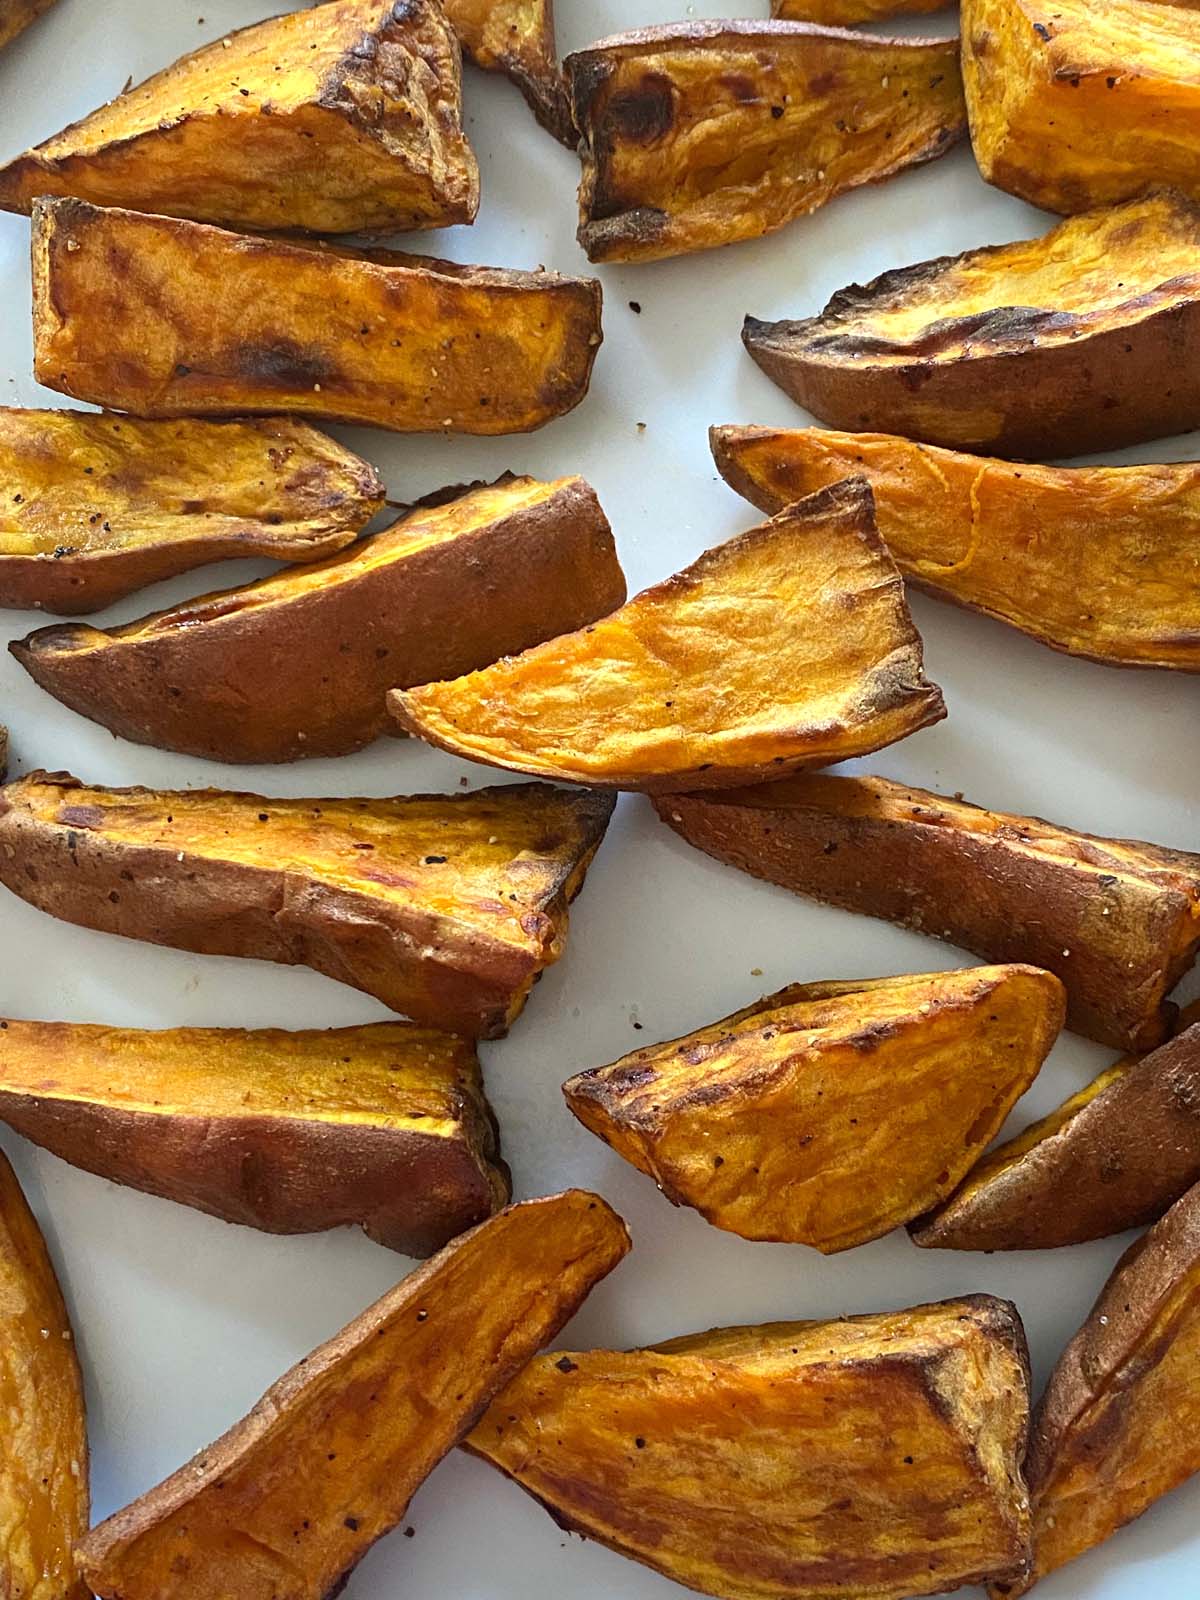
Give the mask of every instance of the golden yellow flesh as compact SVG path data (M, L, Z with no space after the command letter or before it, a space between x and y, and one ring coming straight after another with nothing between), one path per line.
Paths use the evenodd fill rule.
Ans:
M405 728L468 758L580 783L632 787L705 786L750 773L779 776L799 766L824 764L877 748L942 715L940 693L923 679L920 647L892 563L874 534L868 499L855 485L843 485L705 554L692 567L643 593L601 622L459 679L391 694L390 703Z
M1063 469L1032 464L1020 465L942 449L890 435L754 428L713 429L713 453L732 486L768 513L851 474L863 474L872 487L880 533L904 575L937 594L991 614L1058 649L1109 662L1200 671L1200 463L1180 463Z
M891 1600L1021 1565L1029 1513L1017 1462L1025 1430L1025 1375L1011 1335L987 1326L990 1303L981 1299L831 1324L781 1323L695 1335L646 1350L551 1354L537 1358L499 1395L467 1441L467 1447L513 1477L569 1526L689 1587L735 1600L829 1600L835 1596Z
M576 139L564 76L557 60L553 0L446 0L445 11L466 55L474 64L488 71L504 72L516 83L541 124L574 151Z

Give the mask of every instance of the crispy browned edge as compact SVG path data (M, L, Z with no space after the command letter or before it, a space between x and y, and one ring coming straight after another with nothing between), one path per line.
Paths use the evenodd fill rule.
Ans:
M595 1283L612 1271L628 1252L632 1242L623 1220L601 1196L576 1188L518 1203L460 1236L285 1373L243 1417L203 1452L203 1468L191 1461L136 1500L92 1528L77 1548L77 1563L82 1576L93 1585L100 1584L106 1554L113 1546L131 1541L183 1507L271 1431L290 1403L315 1381L337 1367L342 1358L370 1338L407 1305L422 1299L446 1258L511 1212L528 1208L545 1208L566 1202L585 1204L588 1210L601 1208L613 1224L610 1250L595 1249L598 1259L589 1282L559 1304L538 1347L550 1341L580 1306ZM446 1443L446 1454L469 1432L492 1399L535 1352L522 1350L492 1366L481 1398ZM335 1600L348 1575L326 1597ZM117 1592L106 1586L96 1593L115 1597Z
M1083 332L1080 338L1039 348L1038 332L1076 320L1071 313L1015 306L932 322L923 337L910 342L911 360L874 367L870 356L896 347L840 328L877 298L918 290L959 260L990 255L1007 247L993 244L887 271L864 285L852 284L834 294L819 315L805 319L766 321L747 315L741 336L747 352L769 378L822 422L844 430L898 433L952 449L1029 458L1061 457L1109 449L1190 430L1200 423L1200 267L1195 298L1184 306L1168 305L1130 327L1118 325ZM989 405L1007 414L995 429L968 438L946 432L927 420L932 407L947 416ZM970 335L972 352L943 363L938 359L943 343ZM1017 333L1028 342L1019 350L988 352L988 340ZM1178 195L1173 198L1195 215L1200 234L1200 203ZM1163 287L1131 303L1140 309L1162 297Z
M460 31L456 27L465 58L486 71L501 72L515 84L540 125L568 149L575 151L578 141L565 76L557 63L553 0L546 0L547 29L541 40L549 58L544 72L536 72L524 61L518 49L501 53L492 67L478 61ZM456 26L453 3L446 5L452 26Z

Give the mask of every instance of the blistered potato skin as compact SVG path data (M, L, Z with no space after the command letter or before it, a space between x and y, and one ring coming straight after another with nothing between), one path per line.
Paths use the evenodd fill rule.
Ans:
M553 0L446 0L445 11L460 41L465 55L481 69L505 73L518 87L541 125L573 151L577 141L564 75L557 61Z
M425 1257L503 1206L511 1196L507 1170L498 1159L495 1121L484 1096L477 1057L470 1041L401 1022L325 1030L174 1029L161 1032L9 1019L0 1033L0 1122L83 1170L236 1223L279 1234L310 1233L356 1223L381 1245Z
M35 367L40 382L81 399L144 416L298 414L407 432L460 432L487 435L527 432L570 410L584 398L600 337L601 286L594 280L453 264L387 250L363 251L232 233L203 224L96 207L74 199L38 200L33 204Z
M511 1207L451 1244L278 1381L244 1420L166 1481L91 1531L80 1548L80 1571L101 1600L330 1600L373 1543L400 1521L414 1492L503 1386L565 1324L595 1284L618 1264L630 1245L624 1225L602 1199L585 1191L573 1191Z
M1194 462L1066 468L1011 463L949 451L892 435L720 426L709 431L717 468L734 489L768 514L849 474L863 474L872 488L880 533L907 580L936 596L992 616L1058 650L1109 665L1155 667L1200 673L1200 591L1194 578L1200 563L1200 465Z
M645 790L725 786L848 758L889 744L945 716L940 690L924 678L922 644L909 614L899 575L875 528L869 490L858 480L834 486L701 556L692 566L643 592L603 621L457 680L391 692L388 704L404 729L467 759L590 786Z
M12 652L39 684L59 700L127 739L218 761L267 763L348 754L394 728L385 706L388 688L471 671L554 635L587 625L622 603L626 588L608 523L592 488L577 477L545 484L523 477L484 487L432 509L419 509L318 567L276 574L249 586L210 594L107 631L83 625L53 625L9 645Z
M1101 7L1077 0L965 0L962 8L963 66L973 145L982 176L988 181L1047 210L1068 214L1134 197L1157 185L1171 185L1200 201L1200 45L1195 18L1186 7L1143 0L1110 0Z
M55 0L0 0L0 49L10 43L55 2Z
M1200 1022L1145 1056L1129 1057L1100 1074L1091 1084L983 1159L945 1204L911 1227L914 1242L924 1247L976 1250L1044 1249L1084 1242L1154 1222L1200 1178Z
M1028 1423L1028 1377L1024 1336L1013 1306L984 1295L906 1311L846 1318L836 1323L780 1323L691 1335L646 1350L551 1354L535 1359L497 1398L466 1441L466 1448L490 1461L545 1505L556 1521L694 1589L736 1600L893 1600L1024 1570L1028 1552L1029 1510L1020 1464Z
M0 607L44 609L65 616L99 610L141 588L213 561L250 557L305 562L328 556L348 545L384 503L384 485L374 468L307 424L282 417L231 421L147 421L79 411L0 409L0 478L8 491L0 505Z
M35 197L54 194L258 230L297 230L325 233L405 230L471 222L478 207L478 170L462 129L461 64L458 42L436 0L325 0L324 4L268 20L207 44L0 169L0 208L28 212Z
M0 1446L0 1591L16 1600L89 1600L90 1593L76 1577L72 1551L89 1522L88 1453L82 1384L70 1322L44 1240L7 1159L0 1153L0 1412L4 1423Z
M768 377L824 424L845 430L897 433L944 447L992 455L1042 459L1097 452L1189 430L1200 424L1200 206L1166 192L1070 218L1039 239L975 250L884 273L870 284L840 290L818 316L798 321L745 320L743 344Z
M695 1034L636 1051L612 1065L583 1072L563 1085L568 1106L584 1125L651 1177L671 1202L693 1206L711 1223L743 1237L808 1244L830 1254L879 1237L928 1208L930 1195L948 1195L967 1174L1037 1073L1063 1022L1065 1003L1059 980L1035 968L1011 966L871 981L793 986Z
M1026 1470L1034 1506L1033 1564L1024 1580L996 1582L990 1591L992 1600L1023 1594L1043 1577L1097 1545L1144 1512L1154 1501L1200 1470L1200 1188L1193 1188L1121 1257L1092 1311L1055 1366L1034 1418Z
M464 793L379 799L276 799L212 790L175 792L87 787L67 774L32 773L0 789L0 882L38 908L82 926L204 954L235 955L309 967L370 994L420 1023L473 1037L500 1037L522 1009L537 975L561 956L567 935L567 907L580 888L612 814L612 798L528 784Z
M583 159L579 238L591 261L647 261L754 238L778 229L850 189L884 179L943 154L966 133L957 39L899 40L818 28L803 23L718 21L661 26L613 36L567 58L566 66Z
M721 861L820 901L890 921L958 945L991 962L1026 961L1059 976L1068 992L1067 1027L1117 1048L1149 1050L1167 1035L1175 1008L1164 999L1191 965L1200 946L1200 856L1139 841L1091 836L1033 817L1004 814L876 777L849 778L816 774L716 795L674 794L655 798L658 815L682 837Z
M851 26L864 22L884 20L903 15L923 15L944 9L940 0L771 0L771 16L785 20L811 22L828 26Z

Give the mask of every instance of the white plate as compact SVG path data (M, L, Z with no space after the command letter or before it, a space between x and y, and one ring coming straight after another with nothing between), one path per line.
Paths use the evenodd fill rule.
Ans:
M626 796L574 911L568 957L542 981L510 1038L481 1052L519 1198L578 1183L600 1189L630 1222L635 1248L594 1294L560 1342L628 1346L718 1324L872 1311L977 1290L1013 1297L1025 1317L1039 1385L1128 1239L1056 1252L989 1256L915 1250L903 1233L829 1260L801 1247L744 1243L675 1208L564 1110L558 1086L570 1073L707 1022L788 981L940 969L966 963L956 950L868 919L813 905L711 862L656 823L647 801ZM335 430L383 469L397 497L514 468L546 476L579 471L598 488L634 591L758 519L717 477L705 444L710 422L802 424L806 417L753 366L738 342L742 317L810 314L839 286L927 256L1040 233L1052 220L982 184L967 148L877 189L849 196L766 240L650 266L590 269L574 241L577 161L535 125L510 84L469 72L469 129L482 166L483 203L478 223L409 242L461 260L598 273L605 285L605 337L589 398L573 414L532 436L488 441ZM403 1275L411 1265L353 1232L286 1240L227 1225L83 1174L7 1134L3 1136L61 1268L86 1368L97 1517L145 1490L237 1419L277 1375ZM1002 626L915 595L912 603L950 718L872 759L870 770L1090 830L1197 847L1197 680L1169 674L1117 672L1060 657ZM303 969L193 956L66 926L0 891L0 1008L8 1015L135 1025L339 1026L386 1015L371 999ZM420 1594L484 1600L666 1600L683 1592L649 1571L560 1531L543 1511L483 1463L453 1453L412 1504L413 1537L383 1540L351 1579L354 1600ZM281 9L269 0L63 0L0 59L0 154L16 153L197 44ZM415 744L383 743L353 758L263 769L222 767L126 744L59 706L3 655L0 718L10 724L17 767L68 768L97 783L254 788L268 794L390 794L497 778ZM1192 1483L1100 1549L1039 1587L1044 1600L1191 1600L1196 1590L1200 1485ZM30 378L28 224L1 216L0 403L63 404ZM646 0L559 0L562 48L673 15ZM1046 1111L1112 1059L1102 1048L1065 1034L1013 1123ZM204 570L135 596L100 620L119 620L256 573L246 564ZM1197 448L1191 437L1127 452L1127 459L1182 459ZM39 617L9 612L4 631L19 638ZM725 14L711 3L685 7L688 16Z

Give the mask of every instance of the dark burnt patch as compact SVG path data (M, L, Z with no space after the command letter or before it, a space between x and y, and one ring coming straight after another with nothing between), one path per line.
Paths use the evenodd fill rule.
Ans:
M63 805L59 809L56 821L63 825L88 830L102 828L106 814L103 808L95 806L79 805Z
M759 99L759 90L754 81L745 74L729 72L720 75L718 82L739 104L749 104Z
M253 382L284 388L310 388L315 384L332 381L340 376L338 370L321 351L282 337L269 342L239 344L230 351L229 368L235 374Z
M609 100L604 117L604 137L609 144L621 141L644 145L656 142L669 131L674 121L674 92L670 81L663 73L644 73L636 88L619 92Z

